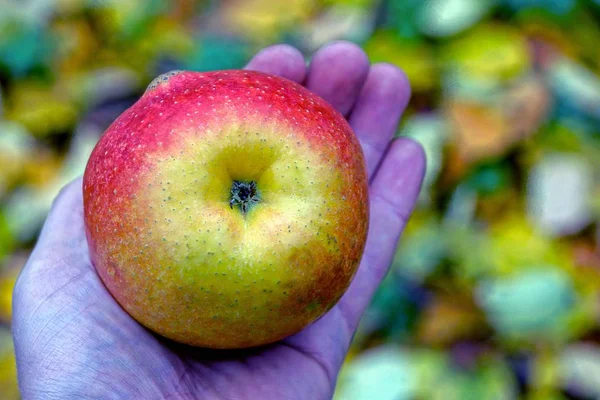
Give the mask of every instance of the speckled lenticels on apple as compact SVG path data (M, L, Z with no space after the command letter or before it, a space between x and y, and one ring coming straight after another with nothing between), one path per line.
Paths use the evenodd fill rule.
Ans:
M347 288L360 262L368 228L368 185L362 149L345 119L321 98L289 80L255 72L234 70L205 73L175 71L156 78L141 98L109 127L92 153L84 175L84 207L86 231L92 261L105 286L124 309L141 324L164 336L186 344L214 348L241 348L271 343L297 332L332 308Z

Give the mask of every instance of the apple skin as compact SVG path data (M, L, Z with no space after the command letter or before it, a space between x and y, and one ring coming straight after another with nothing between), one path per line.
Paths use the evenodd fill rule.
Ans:
M170 339L190 345L211 348L244 348L272 343L299 331L331 309L349 286L361 259L368 230L368 182L362 149L345 118L321 98L301 86L283 78L250 71L232 70L203 73L176 71L156 77L141 98L109 127L91 154L84 176L84 218L91 259L102 281L119 304L142 325ZM245 213L230 204L232 183L255 181L261 200Z

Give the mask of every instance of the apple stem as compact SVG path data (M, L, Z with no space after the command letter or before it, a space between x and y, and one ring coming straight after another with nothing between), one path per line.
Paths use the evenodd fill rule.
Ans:
M245 216L250 209L256 204L260 202L260 198L255 180L247 182L234 180L230 192L231 195L229 205L232 210L234 206L238 206L244 216Z

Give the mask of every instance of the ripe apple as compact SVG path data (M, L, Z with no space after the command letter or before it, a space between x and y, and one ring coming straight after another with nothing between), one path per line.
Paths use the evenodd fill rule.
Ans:
M347 289L362 256L368 225L368 184L361 146L343 116L318 96L289 80L256 72L232 70L204 73L176 71L157 77L141 98L109 127L91 154L84 176L84 218L91 259L101 279L119 304L140 323L165 337L191 345L213 348L242 348L271 343L297 332L329 310Z

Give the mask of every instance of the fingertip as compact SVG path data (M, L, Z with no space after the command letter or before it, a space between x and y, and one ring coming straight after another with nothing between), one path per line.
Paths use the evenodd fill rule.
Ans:
M399 137L393 141L391 146L382 163L380 170L386 169L391 172L394 168L390 166L396 166L406 171L405 177L411 177L414 179L407 179L416 183L419 190L425 174L426 166L426 155L423 147L417 140L407 137Z
M312 58L309 73L314 71L314 69L323 66L330 66L332 72L340 72L339 67L343 70L349 70L357 76L363 76L365 80L369 70L370 64L368 56L361 47L351 42L345 41L333 41L323 46L315 52Z
M338 57L349 58L362 63L369 63L369 58L363 49L357 44L344 40L335 40L324 45L316 51L313 57L313 60L321 58L336 58Z
M370 65L367 55L360 47L353 43L344 41L336 41L328 44L317 50L312 59L309 68L306 86L329 102L340 112L345 115L351 110L368 76Z
M82 177L78 177L61 188L57 195L53 201L51 210L54 210L58 208L70 207L75 205L82 200Z
M404 159L411 160L415 162L415 164L425 164L425 160L426 156L425 151L421 143L414 139L406 136L401 136L403 137L399 137L393 141L392 147L395 148L395 152L400 159Z
M303 55L299 50L292 46L284 44L278 44L265 48L255 55L245 68L246 69L280 76L291 80L300 83L304 81L306 74L306 63Z
M371 66L370 74L366 86L371 82L375 82L381 98L387 98L400 104L402 109L406 108L412 94L410 82L404 71L398 67L390 63L378 63Z
M55 198L38 240L38 244L59 243L73 239L77 235L73 236L74 232L78 232L83 226L83 199L82 178L79 177L63 187Z

